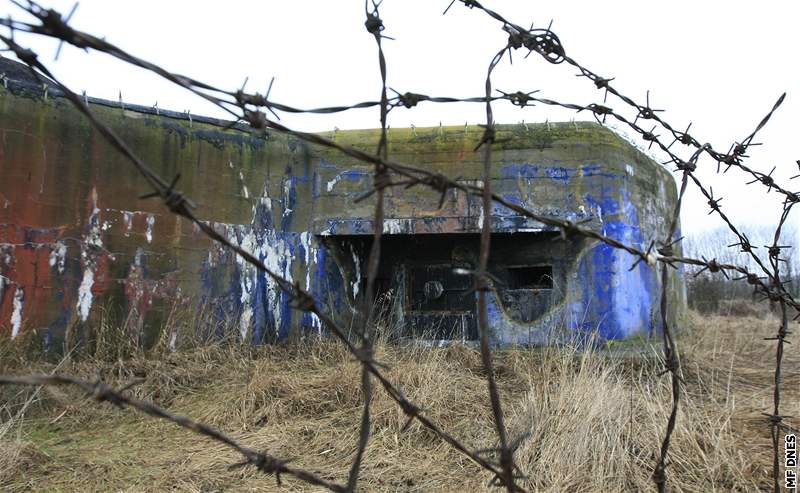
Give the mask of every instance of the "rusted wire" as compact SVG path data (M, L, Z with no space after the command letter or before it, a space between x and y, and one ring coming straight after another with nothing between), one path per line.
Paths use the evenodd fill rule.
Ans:
M495 377L489 340L490 327L488 314L487 295L490 290L488 271L492 224L492 202L491 181L492 147L496 139L495 125L491 103L492 84L491 79L492 73L502 59L508 47L504 47L492 59L489 65L485 82L485 94L486 122L483 135L478 145L483 154L482 225L481 229L478 270L475 280L478 299L477 304L481 359L486 372L490 404L499 441L499 453L502 476L498 477L496 482L505 486L509 493L516 492L513 475L514 471L513 452L509 447L500 398Z
M363 336L360 350L372 357L373 348L371 324L373 320L375 292L375 283L380 262L380 252L384 215L384 184L390 181L388 170L380 163L374 164L373 185L376 195L376 203L374 211L374 223L373 240L367 262L367 281L361 311L363 320L360 330ZM376 154L384 159L388 158L387 135L387 119L389 108L386 85L387 69L382 44L384 25L379 15L378 3L373 2L370 10L370 0L365 0L366 29L374 38L377 46L381 84L380 115L381 132ZM361 378L363 399L364 399L357 449L348 475L348 491L355 491L360 471L361 462L369 441L371 424L370 415L370 407L372 396L372 386L369 373L366 367L362 367Z
M322 310L311 295L300 287L298 283L292 283L271 270L251 253L231 242L206 223L198 219L193 212L193 203L179 192L174 189L177 179L170 184L161 178L148 166L109 128L95 118L82 99L67 88L42 65L34 54L28 52L9 38L0 35L0 40L16 52L18 57L40 70L54 81L73 105L85 114L90 122L112 146L130 161L142 175L146 177L171 212L185 217L197 225L199 229L213 240L230 249L250 264L264 272L275 281L277 285L293 299L292 308L316 314L326 328L344 343L350 353L379 381L386 392L399 405L410 421L415 419L443 440L495 475L499 475L499 468L469 449L426 417L418 406L407 399L400 390L383 375L379 368L380 364L374 360L369 352L362 351L349 340L344 330L338 326L328 314ZM364 334L357 333L363 340Z
M247 447L215 428L181 415L174 414L150 402L139 400L124 393L133 385L129 384L119 389L115 389L100 381L91 382L66 375L31 375L19 377L0 376L0 385L55 386L69 385L80 388L89 396L100 402L106 402L121 409L130 407L151 416L166 420L223 444L242 455L244 461L232 467L249 465L266 474L275 476L277 483L281 485L281 474L291 475L307 483L325 488L331 491L342 493L347 491L345 487L325 479L309 471L289 466L289 460L277 458L265 452L261 452Z
M668 266L673 264L662 263L661 268L661 281L660 314L663 348L664 372L670 374L672 403L658 459L652 476L659 493L667 493L667 476L666 471L669 448L672 436L676 425L681 393L680 366L680 361L676 344L671 327L672 320L668 318L668 287L670 278ZM680 212L690 173L684 169L679 193L666 236L658 250L659 255L673 256L673 246L681 240L673 239L677 230Z
M784 346L788 341L788 308L800 313L800 305L781 283L781 252L789 246L780 244L780 233L800 195L777 183L771 173L760 173L743 163L756 137L785 99L783 94L750 134L722 153L688 133L691 125L681 132L659 115L663 110L651 108L649 90L644 105L616 90L610 78L599 76L569 56L551 27L525 29L475 0L452 0L445 13L458 1L466 7L482 11L500 23L509 40L488 65L484 96L460 98L394 91L394 97L388 97L386 62L382 45L384 26L378 12L379 3L365 0L366 28L377 44L381 83L381 100L305 110L274 101L267 95L220 89L206 83L171 72L127 52L101 38L71 28L68 17L33 2L11 1L38 20L38 24L6 19L0 20L12 33L10 37L0 35L0 40L23 62L52 79L65 97L84 114L100 134L136 167L154 191L147 196L159 196L170 211L195 223L204 233L271 277L293 300L293 308L314 313L362 365L362 389L364 404L358 443L346 486L328 483L315 476L287 468L286 463L260 455L264 472L291 474L304 481L336 491L354 491L370 432L371 378L375 378L409 418L417 421L493 475L493 481L512 491L524 491L516 482L513 452L516 446L509 444L492 364L486 296L492 288L487 270L491 239L491 209L495 203L560 232L562 237L581 236L630 253L637 263L661 266L660 320L662 331L665 371L671 375L672 407L652 478L659 491L666 491L669 444L676 425L681 389L679 356L668 313L669 268L681 263L714 273L735 273L771 302L781 306L781 323L776 336L776 355L773 408L768 416L773 442L773 476L775 492L779 489L778 435L780 428L790 429L780 412L780 383ZM361 345L354 344L307 292L269 269L250 253L228 240L194 215L194 203L176 189L179 174L169 181L157 175L118 135L95 118L85 101L56 80L34 52L19 45L13 38L14 31L22 31L56 39L79 48L106 53L127 63L156 74L223 109L237 121L246 122L231 128L258 134L274 130L336 151L374 166L373 185L367 196L376 195L373 239L367 263L367 286L360 306L362 324L356 334ZM489 461L436 426L385 377L373 357L371 325L383 227L385 189L423 185L441 194L442 200L450 190L481 197L483 205L479 266L475 273L482 363L486 369L490 403L499 441L499 463ZM599 123L611 118L628 127L647 143L664 153L682 174L680 193L666 234L654 251L655 237L647 249L624 243L575 222L536 213L491 191L492 144L497 140L491 105L496 101L507 101L522 108L536 104L555 106L579 112L590 112ZM387 118L392 109L414 107L422 103L485 103L487 120L479 146L483 155L483 185L467 184L433 171L388 159ZM706 187L695 174L700 156L709 156L717 165L717 173L735 168L746 174L750 180L784 196L784 208L765 262L756 252L756 248L723 211L711 187ZM519 49L537 53L551 64L567 63L604 92L603 103L579 104L562 102L536 96L537 91L492 92L491 73L504 57ZM761 273L752 272L743 266L681 256L675 252L677 227L684 194L689 180L705 196L712 214L716 214L738 240L733 245L751 257ZM328 114L371 107L380 108L381 134L375 155L343 145L322 136L292 129L276 121L279 112ZM78 379L49 380L34 376L0 379L0 383L41 384L72 384L88 390ZM630 118L608 106L608 93L636 114ZM135 406L130 400L118 401L121 392L105 391L103 400ZM690 149L693 155L685 161L671 148L676 142ZM260 466L244 453L248 464Z
M773 386L773 408L770 414L765 413L769 423L773 449L773 486L776 491L780 491L780 430L789 428L782 421L789 416L780 415L782 365L784 349L789 334L788 323L787 304L781 297L774 298L769 298L769 302L778 302L780 309L780 324L776 335L772 337L776 342L776 359ZM769 249L769 259L772 269L772 282L777 291L784 288L781 281L780 254L787 246L781 244L781 232L795 203L785 203L775 232L773 242Z

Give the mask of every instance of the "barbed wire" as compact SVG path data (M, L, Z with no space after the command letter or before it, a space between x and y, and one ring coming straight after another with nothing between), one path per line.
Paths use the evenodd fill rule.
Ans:
M652 267L659 266L662 289L660 299L664 371L671 376L672 404L658 458L653 470L653 481L660 492L667 491L667 471L670 441L676 425L681 393L680 362L668 312L667 288L678 264L700 267L698 272L733 273L781 308L781 324L774 338L777 342L773 408L768 415L773 441L773 476L775 491L779 491L778 430L788 426L780 412L780 382L783 350L788 334L788 307L800 313L800 306L781 282L781 251L789 245L779 245L780 233L800 195L777 183L772 175L759 172L743 163L756 137L785 99L783 94L750 134L723 153L689 134L691 124L682 132L658 115L662 110L650 107L649 91L644 105L618 91L608 78L603 78L568 56L558 36L550 28L523 28L474 0L452 0L444 14L458 1L468 8L482 11L500 23L508 36L507 44L492 58L487 71L484 96L457 98L396 91L387 86L387 66L382 44L385 27L379 13L380 2L365 0L366 28L377 44L381 87L381 100L303 110L270 99L270 89L264 95L245 92L245 84L233 92L175 73L130 54L103 39L70 27L68 17L31 1L11 0L16 6L38 19L38 24L6 18L0 21L11 33L0 39L21 61L50 79L69 101L85 115L98 132L144 176L153 191L144 197L160 197L170 212L191 220L202 232L266 274L293 300L293 308L316 314L331 333L343 343L360 364L364 402L358 442L345 486L326 482L313 474L286 468L286 463L267 456L251 456L271 465L266 470L234 444L223 441L244 454L247 462L267 472L291 474L301 480L336 491L355 491L370 432L371 379L375 378L408 417L407 427L414 419L493 475L490 483L502 485L510 492L525 490L516 482L522 477L513 457L518 440L509 441L492 365L486 296L493 286L487 270L491 239L491 209L497 203L522 216L559 231L563 240L578 235L630 253L635 259L631 269L643 262ZM261 136L273 130L338 152L374 166L372 188L357 200L376 195L373 239L367 262L367 288L360 307L361 323L355 332L359 345L355 344L308 292L274 272L248 251L232 243L195 215L193 202L176 189L180 174L169 180L158 175L116 134L93 115L86 101L57 80L33 51L18 44L13 35L17 31L53 38L78 48L105 53L127 63L156 74L226 111L235 121L227 127ZM483 205L479 265L473 274L477 299L481 359L486 371L490 405L499 442L497 463L491 462L439 428L382 373L380 363L374 359L370 330L380 255L385 189L423 185L441 194L441 205L450 190L481 197ZM665 238L653 239L646 249L610 238L585 225L586 221L573 221L537 213L490 191L492 146L498 141L491 103L504 100L522 108L540 104L589 113L601 124L611 117L631 129L651 148L654 144L682 174L680 189ZM410 109L421 103L483 103L486 107L486 125L477 149L483 153L483 185L468 184L440 173L389 159L387 142L388 114L398 108ZM749 240L721 209L720 200L695 174L701 154L716 161L718 174L737 168L769 191L774 190L785 198L783 209L766 262L758 256ZM552 64L567 63L605 92L602 104L579 105L535 96L538 91L493 92L491 77L496 65L519 48L535 52ZM674 248L683 238L675 238L685 191L690 181L705 196L710 210L724 222L738 241L732 245L751 255L762 276L743 266L676 255ZM375 155L344 145L322 136L289 128L280 122L279 112L329 114L374 107L380 108L381 134ZM0 384L74 384L91 393L90 385L68 376L56 381L34 377L0 377ZM608 93L636 113L631 119L608 106ZM105 389L102 400L144 409L120 398L124 394ZM672 148L677 142L693 151L688 159L682 159ZM656 133L660 127L671 140L669 144ZM652 121L655 125L649 130L638 122ZM219 441L220 436L202 433Z
M315 313L329 330L346 345L348 350L359 360L364 368L378 379L386 391L400 406L409 418L406 428L414 418L452 446L469 457L479 465L498 476L500 472L493 464L468 449L454 438L446 433L423 415L420 408L405 398L400 390L391 383L378 369L379 363L373 360L369 351L363 351L350 342L345 333L316 303L309 293L301 289L297 283L293 284L269 269L261 261L245 250L232 243L204 222L199 220L193 213L194 203L175 189L179 175L169 184L134 154L132 150L109 128L95 118L83 100L65 86L43 65L38 61L38 57L35 53L20 46L13 39L0 35L0 39L14 52L20 60L37 69L54 81L64 94L89 120L101 134L120 152L133 163L136 168L148 181L156 191L143 197L160 196L168 208L175 214L185 217L194 223L207 235L212 239L231 249L246 261L271 277L281 289L292 297L295 308ZM356 472L351 474L348 485L353 482L358 469L356 461L352 467ZM356 333L363 342L367 341L367 335L361 331ZM360 450L365 439L361 438L358 445ZM516 486L514 491L524 491L522 487Z
M513 456L514 451L510 448L504 421L501 402L494 373L491 351L489 345L489 333L490 329L488 311L487 294L491 289L491 280L488 270L492 223L492 196L491 187L492 165L492 147L496 139L496 133L492 107L492 73L501 61L508 48L504 47L492 59L488 67L485 83L485 96L486 122L483 135L475 150L481 149L483 157L482 224L481 230L478 268L475 278L475 286L478 298L477 303L481 359L487 375L487 381L490 404L499 441L499 457L502 470L502 481L506 486L509 493L515 493L514 482L515 466Z
M290 460L277 458L265 452L256 451L241 444L233 438L210 426L181 415L174 414L152 403L134 398L125 393L140 381L134 380L116 390L101 381L91 382L67 375L50 374L52 375L32 375L21 377L0 376L0 385L53 386L71 385L80 389L99 402L105 402L122 409L127 406L149 415L166 420L223 444L242 455L245 461L235 464L231 467L238 467L249 465L266 474L275 476L277 483L281 485L281 474L291 475L307 483L322 487L338 493L349 491L346 487L336 484L308 471L288 466Z

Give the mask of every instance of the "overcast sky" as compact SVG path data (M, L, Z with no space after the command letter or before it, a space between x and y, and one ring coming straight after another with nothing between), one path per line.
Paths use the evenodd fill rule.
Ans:
M569 55L598 74L615 78L615 87L642 103L649 89L652 107L666 110L661 116L681 130L692 121L691 134L721 151L748 135L783 91L788 93L785 103L756 140L766 145L751 148L748 165L767 173L776 165L775 178L791 190L800 190L800 179L789 183L788 178L799 173L800 71L796 2L673 1L669 2L488 1L484 3L518 24L545 27L551 22ZM276 77L271 99L290 105L312 107L352 103L379 98L380 83L375 43L364 27L364 6L362 1L305 0L289 1L121 1L83 0L71 23L167 69L225 88L237 89L249 76L248 90L264 92L271 78ZM387 35L396 39L385 42L389 86L399 91L462 97L482 95L487 64L508 39L498 23L478 10L469 10L459 3L442 16L449 0L385 0L380 9ZM117 100L120 90L124 101L220 117L220 111L149 74L99 55L64 48L58 62L52 62L57 44L18 35L18 40L40 51L57 76L78 93L84 89L91 96ZM496 71L493 87L509 92L539 89L541 97L583 104L602 103L602 95L588 79L574 77L576 70L564 64L553 66L534 53L525 61L518 51L511 66L505 61ZM715 194L723 196L722 207L740 224L774 224L779 216L779 194L764 194L764 187L742 185L745 177L735 169L717 177L711 161L701 161L701 178L712 182ZM393 111L388 119L392 127L476 124L486 120L482 104L423 104L414 109ZM379 109L373 108L332 115L282 115L284 123L296 129L313 131L379 127ZM585 120L592 116L538 106L524 110L499 101L494 108L497 123ZM690 188L682 218L684 232L702 231L720 224L697 191ZM0 16L23 17L9 1L0 8ZM43 1L47 5L68 13L73 1ZM608 106L622 110L623 104L609 96Z

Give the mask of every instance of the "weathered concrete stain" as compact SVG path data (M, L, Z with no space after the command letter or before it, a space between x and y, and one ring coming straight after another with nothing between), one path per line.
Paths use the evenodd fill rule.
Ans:
M46 346L58 351L66 336L80 339L99 319L101 306L119 306L134 339L145 345L155 342L164 313L176 302L195 303L202 319L195 330L211 335L232 329L243 339L259 344L325 331L317 317L292 310L289 299L269 277L209 241L193 225L165 211L159 203L135 198L148 190L145 182L65 100L51 94L46 100L29 87L12 83L9 89L0 88L0 329L13 337L29 329L41 329ZM119 108L108 102L93 102L92 111L119 134L163 177L181 173L180 188L198 202L198 214L228 239L252 253L274 271L313 293L338 322L351 324L363 285L364 262L373 225L374 198L355 201L371 187L371 167L345 156L274 133L261 140L233 130L223 131L212 120L132 107ZM593 123L499 126L491 187L508 200L542 214L580 221L613 238L642 247L664 235L676 192L672 175L609 130ZM553 340L554 327L567 335L591 329L610 339L657 329L657 301L662 288L653 269L642 263L629 272L633 257L602 244L578 239L559 240L548 227L496 205L491 212L492 230L500 237L491 267L501 281L521 265L546 265L552 268L553 286L545 290L498 285L489 303L495 343L542 344ZM383 232L399 246L382 267L383 291L393 290L401 305L397 312L407 320L428 320L412 310L409 289L418 252L402 246L415 237L428 237L431 249L447 244L430 260L468 270L474 252L467 247L483 225L482 200L449 190L440 209L440 195L423 187L388 190ZM481 184L482 161L474 150L483 129L460 126L429 129L390 129L388 150L394 159L425 166L471 184ZM370 151L376 146L378 130L328 132L337 142ZM668 288L676 316L684 304L681 278ZM425 296L462 296L460 286L450 293L429 282ZM462 310L463 327L470 315Z

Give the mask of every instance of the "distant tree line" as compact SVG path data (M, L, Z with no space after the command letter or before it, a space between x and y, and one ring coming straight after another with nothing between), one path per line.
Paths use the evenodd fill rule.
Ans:
M739 311L744 307L753 307L753 301L762 301L763 296L755 294L753 287L735 277L727 278L721 273L712 273L707 270L698 274L699 268L686 267L685 274L689 307L704 313L713 313ZM686 256L696 258L716 259L721 263L728 263L746 266L751 272L762 273L761 269L750 255L742 251L737 238L725 227L717 228L688 235L683 242L683 251ZM787 261L782 263L782 277L789 292L797 298L800 293L800 253L788 248L782 250L781 257ZM774 229L770 224L759 226L743 226L741 229L755 248L755 253L761 258L765 265L769 266L767 249L774 239ZM796 225L788 224L783 227L780 244L787 245L797 244L798 229ZM764 312L768 309L769 303L764 301Z

